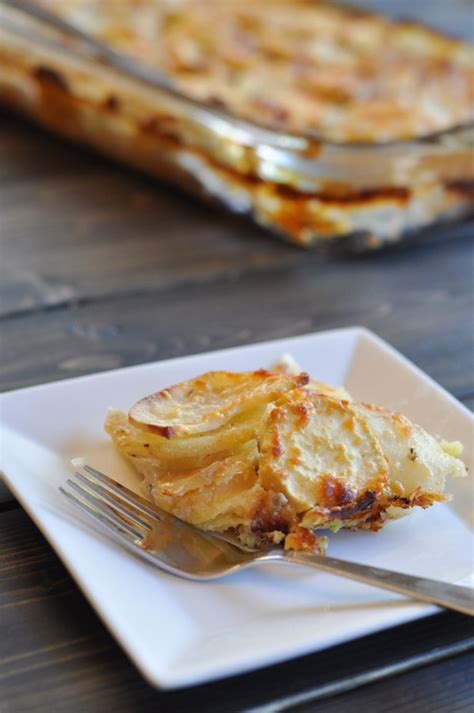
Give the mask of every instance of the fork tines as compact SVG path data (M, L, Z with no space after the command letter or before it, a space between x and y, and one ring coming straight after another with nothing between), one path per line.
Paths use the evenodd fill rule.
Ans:
M145 500L125 487L89 465L83 465L81 471L77 470L67 481L68 489L60 487L60 491L76 506L109 528L111 527L117 532L132 542L139 544L153 528L153 524L159 522L163 514L149 506Z

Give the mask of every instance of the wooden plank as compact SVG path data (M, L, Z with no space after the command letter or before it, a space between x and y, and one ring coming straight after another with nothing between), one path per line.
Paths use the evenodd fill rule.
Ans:
M333 265L337 259L319 251L311 253L286 244L255 226L248 220L200 203L185 195L70 145L16 118L5 116L0 120L0 317L31 312L42 307L63 306L86 300L205 284L224 279L234 279L244 273L294 269L310 265L316 271L336 269ZM472 234L472 227L456 228L459 233Z
M173 692L159 692L147 685L115 644L44 539L22 510L0 513L0 680L2 713L47 713L58 710L86 710L90 713L128 713L132 710L170 712L187 710L224 713L284 700L303 693L307 702L343 686L347 689L396 672L402 666L427 663L433 649L441 656L472 646L467 617L449 613L426 619L283 664L205 686ZM410 686L404 690L400 682L407 679L392 679L359 691L357 701L367 696L378 704L369 710L394 711L394 700L403 701L409 693L418 701L424 695L427 702L443 704L430 710L452 712L467 699L469 684L467 674L471 659L464 657L443 665L433 664L424 670L410 673ZM352 695L334 699L343 702L337 710L342 713L360 709L352 706Z
M226 276L236 276L244 270L259 270L299 264L305 261L305 253L272 237L248 221L197 201L138 174L74 147L16 118L4 116L0 123L0 250L2 257L0 268L0 314L9 314L86 298L148 290L159 290L183 284L202 283Z
M473 253L470 241L460 240L452 244L440 244L413 250L399 250L389 254L328 263L323 267L316 266L308 257L305 266L248 274L239 278L216 281L206 285L139 294L79 304L73 309L59 309L0 321L3 357L0 373L0 388L7 389L159 359L347 325L363 324L386 339L450 391L459 396L474 392L472 321L474 294L471 289Z
M469 409L469 410L474 411L474 394L462 399L463 404Z
M421 670L411 671L403 676L398 676L388 681L381 681L372 686L362 687L324 701L318 701L317 713L344 713L344 711L383 711L387 713L400 713L400 711L414 711L421 713L472 713L472 679L474 672L474 654L466 656L435 664ZM310 702L298 708L298 713L314 713L314 703ZM283 709L276 707L275 712ZM282 710L292 710L290 707ZM411 632L406 633L411 637ZM258 709L253 713L259 713Z

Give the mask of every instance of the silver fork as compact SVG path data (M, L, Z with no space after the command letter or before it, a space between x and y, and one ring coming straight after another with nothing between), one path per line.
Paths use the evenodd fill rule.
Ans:
M274 548L262 551L244 548L233 535L219 535L206 533L172 516L89 465L83 465L67 482L67 487L58 488L70 502L93 518L105 531L127 548L162 569L184 578L202 581L215 579L259 563L278 562L301 565L325 571L405 595L412 598L462 612L474 616L474 591L470 588L315 554Z

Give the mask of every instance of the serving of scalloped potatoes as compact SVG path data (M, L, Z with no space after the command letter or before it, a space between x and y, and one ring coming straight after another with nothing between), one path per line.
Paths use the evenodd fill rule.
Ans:
M354 402L343 387L334 387L312 379L287 355L270 369L250 372L212 371L140 399L127 414L111 408L104 424L118 450L144 478L144 489L152 501L172 514L205 530L219 532L233 529L245 545L262 547L280 542L287 548L324 552L327 540L319 531L345 528L378 530L397 512L417 506L424 508L451 498L445 491L446 478L466 475L458 445L437 440L404 416L374 405Z

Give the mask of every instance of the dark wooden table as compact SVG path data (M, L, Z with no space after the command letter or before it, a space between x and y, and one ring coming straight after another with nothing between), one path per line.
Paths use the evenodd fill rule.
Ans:
M248 223L202 205L170 189L60 141L10 115L0 115L0 348L0 389L5 390L169 357L347 325L363 324L384 337L469 407L474 404L473 275L472 225L453 229L439 238L377 254L356 257L310 254L283 244ZM49 546L0 481L0 713L74 711L97 713L293 710L327 713L388 712L469 713L473 708L474 632L467 616L444 613L271 668L189 690L160 693L146 684L111 638ZM470 35L470 0L420 2L373 0L369 5L421 16L446 30Z

